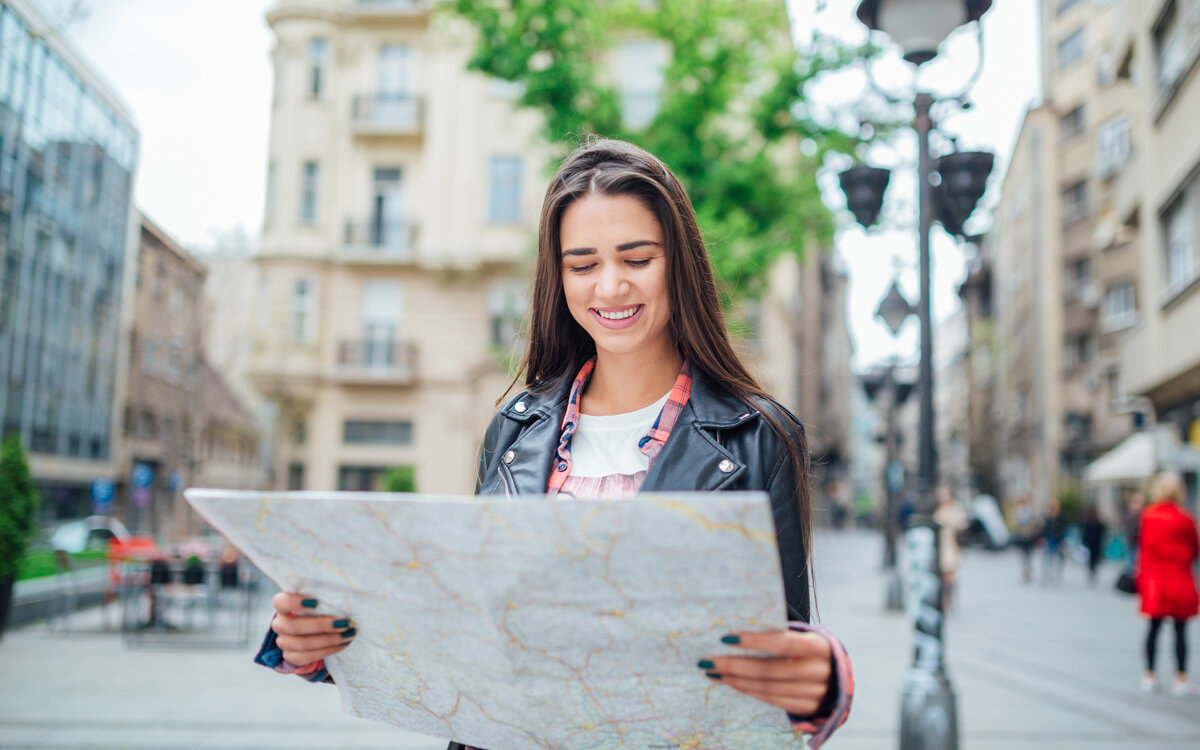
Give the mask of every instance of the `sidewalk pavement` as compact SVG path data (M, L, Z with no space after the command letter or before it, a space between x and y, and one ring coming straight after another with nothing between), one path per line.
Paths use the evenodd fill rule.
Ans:
M249 662L257 644L232 649L182 648L185 638L161 640L175 648L126 647L116 631L104 630L99 608L74 615L69 634L50 632L42 623L10 631L0 643L0 748L136 749L237 748L443 750L445 742L342 715L336 689L274 674ZM1118 570L1111 564L1095 588L1087 587L1081 567L1069 565L1064 583L1055 586L1021 585L1015 554L968 551L961 574L961 594L947 623L946 640L950 676L957 696L962 750L1102 750L1120 748L1179 750L1200 748L1200 699L1141 694L1139 687L1144 624L1136 615L1136 598L1118 595L1110 585ZM827 746L832 750L879 750L897 747L901 685L912 656L909 626L903 614L885 612L879 535L849 530L817 535L818 604L821 620L841 634L854 660L857 687L852 717ZM1193 672L1200 677L1200 627L1190 624ZM1173 655L1169 632L1160 637L1160 669L1167 674ZM263 596L259 617L264 629L270 612Z

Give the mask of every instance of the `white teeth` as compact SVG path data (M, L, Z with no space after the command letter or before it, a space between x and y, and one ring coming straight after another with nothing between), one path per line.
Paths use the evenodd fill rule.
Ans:
M620 320L628 318L635 314L640 308L640 306L635 306L619 312L606 312L597 310L597 313L603 318L609 320Z

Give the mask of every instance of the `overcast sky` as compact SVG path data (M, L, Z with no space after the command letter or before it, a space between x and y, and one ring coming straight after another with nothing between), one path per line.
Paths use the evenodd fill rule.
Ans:
M65 32L131 110L142 139L136 195L139 206L184 246L200 251L239 227L253 238L261 228L270 106L272 37L263 17L275 0L87 0L87 17L67 23ZM848 223L838 236L837 251L850 275L849 314L857 370L892 354L910 358L917 350L916 322L912 320L895 340L873 314L896 272L910 301L917 301L915 210L915 137L902 133L890 146L873 149L871 162L894 169L885 210L894 229L867 234ZM985 62L981 77L970 93L975 108L944 123L944 130L960 136L960 146L997 151L997 166L986 202L992 202L1024 112L1038 94L1037 0L1001 0L984 16ZM791 0L795 33L801 44L814 27L853 41L865 38L853 15L858 0ZM950 92L965 82L963 72L974 67L976 46L969 33L949 40L939 61L927 65L922 83L937 92ZM948 238L935 231L934 320L941 320L958 308L954 290L963 273L963 255ZM865 94L865 77L859 71L814 92L831 107ZM905 65L894 64L880 69L880 76L899 96L911 82ZM827 203L841 209L845 201L827 174ZM71 4L69 0L42 0L42 7L55 17ZM986 215L975 229L986 227Z

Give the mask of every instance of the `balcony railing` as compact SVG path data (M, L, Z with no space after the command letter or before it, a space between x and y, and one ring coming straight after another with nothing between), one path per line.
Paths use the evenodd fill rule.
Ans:
M417 135L422 131L423 121L423 100L419 97L410 95L378 94L358 95L353 98L351 116L356 132L366 135Z
M342 382L398 383L410 383L416 378L417 352L414 343L391 340L356 339L339 341L336 375Z
M356 0L354 7L357 12L371 14L403 13L412 14L428 11L434 4L433 0Z
M365 222L346 222L343 241L346 252L353 256L381 260L401 260L412 257L416 243L417 227L413 222L386 222L379 220Z

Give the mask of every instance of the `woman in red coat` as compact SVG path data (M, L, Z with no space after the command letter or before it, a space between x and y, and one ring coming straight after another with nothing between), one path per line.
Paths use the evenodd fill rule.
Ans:
M1152 503L1143 510L1140 525L1140 539L1137 561L1137 585L1141 600L1141 612L1150 618L1146 644L1147 671L1142 680L1143 691L1153 691L1157 685L1154 668L1158 633L1165 618L1171 618L1174 624L1177 674L1171 689L1175 696L1191 695L1200 692L1195 684L1188 682L1186 671L1187 654L1186 621L1200 612L1200 599L1193 567L1200 556L1200 547L1195 520L1178 506L1184 495L1183 483L1177 474L1166 472L1156 477L1151 488Z

